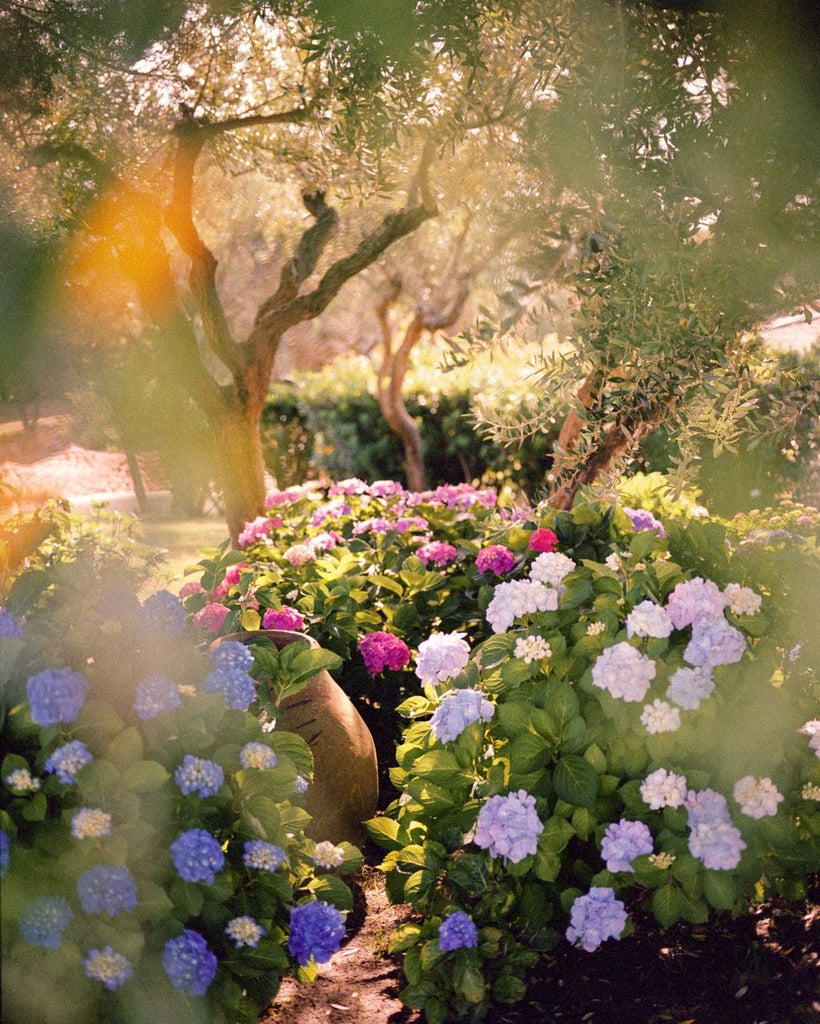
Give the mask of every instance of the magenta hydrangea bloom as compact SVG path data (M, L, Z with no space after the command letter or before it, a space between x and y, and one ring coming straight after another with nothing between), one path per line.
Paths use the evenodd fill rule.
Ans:
M227 607L218 603L208 603L194 615L193 622L196 627L211 633L216 633L220 631L223 625L225 619L229 612Z
M510 571L514 567L516 559L512 551L503 545L491 545L478 552L476 559L476 566L479 572L483 573L488 572L500 575Z
M456 547L446 542L438 541L431 541L419 547L415 552L418 558L422 560L426 565L433 564L440 567L444 567L454 561L458 556L458 551Z
M398 637L383 631L377 631L364 636L359 643L359 648L369 673L376 675L387 669L396 671L405 667L410 659L410 651L405 642Z
M528 544L529 549L542 553L555 551L559 543L559 538L552 530L545 528L538 528L531 534Z
M263 629L302 631L305 627L304 617L292 607L283 604L282 609L267 609L263 615L262 624Z

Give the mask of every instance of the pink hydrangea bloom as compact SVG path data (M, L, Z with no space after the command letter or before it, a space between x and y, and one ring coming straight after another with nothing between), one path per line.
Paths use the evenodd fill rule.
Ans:
M229 611L227 607L218 603L209 603L196 613L193 618L193 622L196 627L207 631L213 633L219 632Z
M290 606L283 605L281 609L270 608L265 611L262 621L262 629L268 629L302 631L305 626L305 621L302 615Z
M281 526L283 521L278 517L259 516L251 522L246 523L244 528L237 538L237 544L239 548L247 547L255 543L258 539L267 535L273 529Z
M316 553L312 547L307 543L293 545L284 552L282 557L293 566L299 566L316 560Z
M228 568L222 581L217 587L214 592L214 597L221 598L228 594L231 586L239 586L241 569L247 567L247 563L240 563Z
M491 572L497 575L504 574L512 569L516 561L515 555L504 545L491 545L478 552L476 559L476 566L479 572Z
M185 583L180 589L178 597L183 601L188 598L205 592L201 582L194 580L192 580Z
M537 528L531 535L529 539L528 547L532 550L539 552L552 552L557 548L559 541L558 537L552 530L545 528Z
M432 541L423 545L416 550L416 555L427 565L432 563L440 567L444 567L454 561L458 557L458 552L457 548L447 542L437 541Z
M359 643L359 648L364 660L366 669L372 674L379 674L386 668L396 671L401 669L407 665L410 659L410 651L405 642L398 637L383 631L377 631L363 637Z

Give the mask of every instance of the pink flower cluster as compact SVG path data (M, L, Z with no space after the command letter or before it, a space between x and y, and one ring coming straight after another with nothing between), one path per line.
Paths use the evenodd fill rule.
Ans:
M262 619L262 629L301 631L305 629L305 621L302 615L295 609L284 604L281 609L268 608L265 612Z
M282 526L283 520L279 517L271 517L259 516L251 522L246 523L245 527L238 537L237 541L237 545L240 549L250 546L258 541L261 537L265 537L274 529Z
M529 539L528 546L530 549L541 553L554 551L557 547L559 543L559 539L553 531L545 528L537 528L531 535Z
M405 667L410 659L410 651L406 644L398 637L383 631L378 631L366 635L359 641L359 648L364 660L366 669L372 674L379 674L386 668L396 671Z
M480 573L490 572L500 576L509 571L514 567L516 560L515 555L505 545L491 545L478 552L476 559L476 567Z
M226 606L219 603L208 603L194 615L193 622L196 627L211 633L218 633L222 627L229 610Z
M458 551L456 547L446 542L438 541L431 541L419 547L415 553L426 565L432 563L440 567L444 567L454 561L458 555Z

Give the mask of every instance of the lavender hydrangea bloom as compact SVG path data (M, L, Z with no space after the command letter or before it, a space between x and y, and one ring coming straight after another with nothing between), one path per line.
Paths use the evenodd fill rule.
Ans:
M675 629L680 629L705 619L722 616L725 603L725 598L715 583L696 576L690 580L678 583L670 595L667 604L667 610Z
M513 623L519 617L541 611L556 611L558 606L559 594L556 589L534 580L515 580L502 583L495 587L494 593L486 612L486 618L494 633L505 632Z
M696 825L692 828L688 842L689 849L693 856L701 860L706 868L716 870L733 870L739 863L742 851L747 847L739 830L728 821L708 821Z
M243 858L243 863L248 867L271 872L275 871L288 860L286 853L280 846L261 840L253 840L245 843Z
M174 636L181 634L185 628L187 620L187 612L178 597L167 590L161 590L146 598L142 606L143 618L146 628L158 633Z
M214 883L216 873L222 870L226 859L219 843L210 833L203 829L190 829L180 834L170 847L171 857L178 874L186 882L205 882L208 886Z
M653 529L657 531L659 537L665 537L665 531L662 523L658 520L647 510L624 507L624 510L630 518L635 531L649 530Z
M419 645L415 673L422 683L431 683L442 682L455 676L465 667L469 660L470 650L469 645L464 639L465 633L454 632L449 634L435 633Z
M739 661L746 649L746 643L742 633L727 622L725 618L721 616L700 620L693 625L691 639L684 652L684 658L691 665L708 668Z
M601 852L608 870L612 872L633 872L631 861L640 855L652 853L653 841L649 828L642 822L622 819L620 821L610 824L607 828L601 844Z
M90 685L87 679L80 673L65 669L48 669L40 672L28 679L26 689L32 720L42 726L48 726L75 721L85 701Z
M62 897L42 896L29 903L22 911L19 921L20 931L23 939L29 945L55 949L59 948L63 933L70 923L74 915L66 899Z
M129 870L124 867L109 867L100 865L84 872L77 880L77 890L83 910L87 913L105 913L112 918L122 912L135 909L137 905L137 886Z
M79 770L93 760L93 756L84 743L78 740L73 740L57 748L46 760L44 766L45 771L56 774L59 781L64 784L74 784L77 780L76 775Z
M478 691L471 689L453 690L446 695L433 714L430 723L432 732L437 739L444 743L454 741L469 724L480 719L488 723L493 716L496 707Z
M224 778L224 771L219 764L211 760L200 758L189 754L184 756L182 764L175 770L174 779L182 793L186 795L197 792L200 797L204 798L215 795L223 784Z
M136 688L133 706L140 718L146 720L155 718L158 714L172 710L181 705L181 698L179 689L176 683L168 677L161 674L152 674L139 682Z
M91 949L82 963L83 971L90 980L100 981L106 990L113 991L133 976L133 967L128 959L108 945L101 950Z
M166 942L163 953L163 967L173 987L194 996L204 996L217 971L218 962L216 956L209 950L206 940L200 933L190 929L185 929L183 934Z
M626 622L627 636L631 638L636 635L641 637L666 638L672 633L672 624L666 609L650 600L644 600L634 607L627 617Z
M18 620L4 608L0 608L0 640L5 639L20 639L23 635L22 628Z
M689 790L686 797L687 821L690 828L702 823L718 821L730 822L730 818L726 799L722 794L708 788L700 791Z
M543 826L535 810L535 798L522 789L515 793L490 797L479 810L474 840L477 846L487 849L492 857L501 856L513 863L517 863L529 855L536 853L538 837L543 831Z
M475 924L467 913L463 911L456 911L447 915L440 924L438 933L439 947L442 952L448 952L463 948L475 948L478 944L478 931Z
M683 709L694 710L698 708L702 700L710 696L714 689L714 683L708 666L694 668L679 668L670 677L667 692L667 697Z
M576 898L571 909L570 916L571 923L566 932L566 939L574 945L578 945L588 952L594 952L607 938L619 939L627 920L627 916L624 903L615 898L614 890L608 887L591 887L588 894Z
M224 671L237 670L248 671L254 664L253 654L247 646L239 641L229 640L224 640L209 651L209 659L215 669Z
M326 963L339 948L345 933L344 917L337 908L323 901L314 901L293 907L290 912L290 931L288 939L288 951L296 958L300 965L305 966L313 959L317 963Z
M607 690L613 697L622 699L628 702L635 702L643 699L656 673L655 663L627 642L622 641L603 650L592 667L592 682L596 687Z

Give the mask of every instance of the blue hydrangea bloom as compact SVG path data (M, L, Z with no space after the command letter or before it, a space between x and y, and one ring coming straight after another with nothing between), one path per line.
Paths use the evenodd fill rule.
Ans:
M32 720L42 726L48 726L75 721L85 701L90 685L87 679L80 673L65 669L48 669L36 674L28 679L26 689Z
M691 639L684 652L684 659L691 665L708 669L719 665L735 663L741 659L746 649L746 642L742 633L734 627L721 615L700 620L693 625Z
M474 840L477 845L488 850L492 857L501 856L516 864L528 855L536 853L538 836L543 832L543 825L535 811L535 798L522 789L515 793L491 796L479 810Z
M253 917L245 915L232 918L225 927L224 932L233 943L237 949L247 946L256 947L261 938L266 934L266 929L255 921Z
M173 710L181 704L181 698L179 689L176 683L166 676L159 674L152 674L138 683L135 692L135 697L133 706L140 718L144 720L152 719L161 713Z
M430 721L431 731L438 740L444 743L454 741L471 723L480 719L486 722L490 721L495 711L495 705L485 698L482 693L474 689L459 689L447 694L434 712Z
M439 947L443 953L462 948L475 948L478 943L478 932L475 924L467 913L463 911L455 911L444 918L439 928Z
M607 828L602 841L601 850L607 869L612 872L634 872L630 861L643 854L650 854L653 849L653 840L650 830L643 822L621 819L620 821L610 824Z
M214 668L227 670L236 669L247 671L253 666L254 661L252 653L246 645L238 641L224 640L212 649L208 655Z
M266 743L250 741L240 751L240 761L244 769L269 769L278 766L278 758L275 752Z
M90 980L100 981L107 990L113 991L133 976L133 967L128 959L108 945L101 950L95 949L90 950L87 956L82 962L83 971Z
M587 953L596 950L601 943L609 938L619 938L626 923L627 917L624 903L616 899L612 888L606 887L591 887L589 893L576 898L571 909L571 923L566 932L567 941L575 945L580 945Z
M196 791L202 799L216 794L224 782L224 771L219 764L211 760L200 758L189 754L184 756L182 764L175 771L174 778L182 793L186 795Z
M714 870L732 870L739 864L742 851L747 847L739 830L729 821L712 820L693 825L688 842L688 847L693 856L701 860L706 868Z
M0 640L5 639L13 638L17 639L22 638L23 633L20 624L16 618L4 608L0 608Z
M249 867L272 872L278 869L287 859L286 853L280 846L261 840L253 840L245 843L243 859L244 864Z
M218 841L208 831L201 829L190 829L180 834L170 847L171 857L178 874L184 880L190 882L203 882L211 886L215 879L215 874L223 868L225 860L224 854Z
M22 911L19 922L21 934L25 942L30 945L55 949L59 948L64 931L74 916L66 899L62 897L43 896L28 904Z
M187 613L179 598L167 590L161 590L145 599L142 606L143 618L145 628L154 632L175 636L180 634L184 631L187 621Z
M699 824L718 822L731 822L726 799L721 793L708 788L698 791L688 790L685 803L687 811L687 824L691 828Z
M129 870L124 867L111 867L99 865L83 873L77 881L77 890L83 910L87 913L107 913L111 918L122 912L135 909L137 905L137 886Z
M8 834L4 831L0 829L0 880L4 877L9 866L10 858L11 840Z
M345 932L344 917L337 908L323 901L312 901L292 908L290 914L290 933L288 939L288 950L302 966L306 966L312 958L318 963L325 963L339 949Z
M255 683L252 677L243 669L232 667L218 669L208 675L203 683L202 689L209 693L222 692L229 707L240 710L247 711L256 697Z
M76 773L83 767L93 761L93 756L83 742L78 740L73 740L54 750L52 754L46 759L44 766L45 771L55 774L61 783L66 784L76 783Z
M206 940L200 933L187 928L181 935L166 942L163 953L163 967L173 987L194 996L204 996L216 973L218 963L215 955L209 950Z

